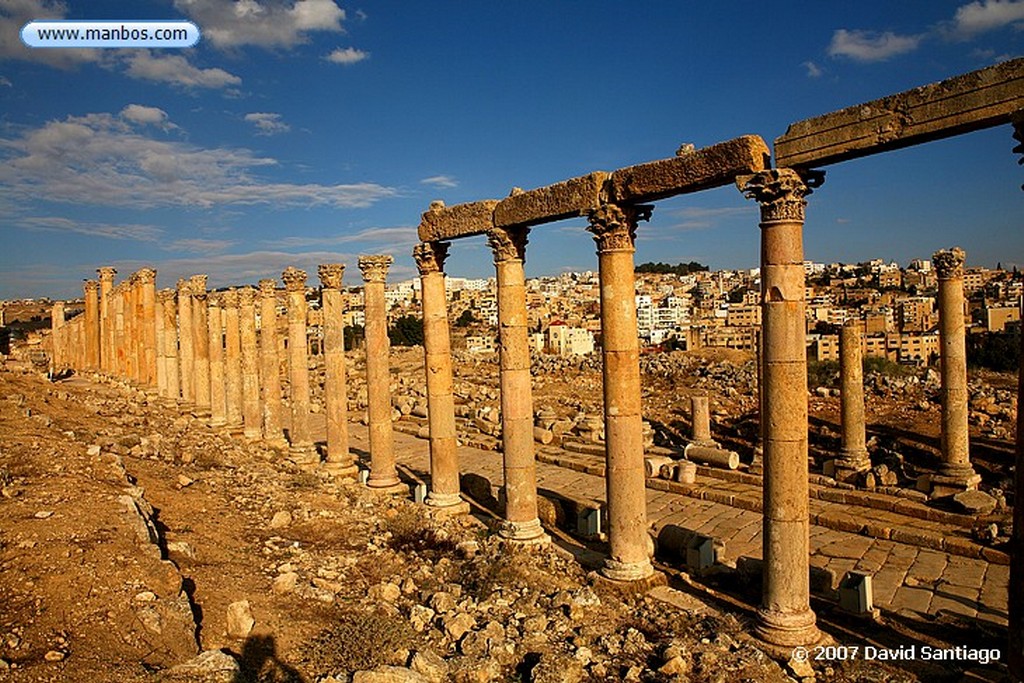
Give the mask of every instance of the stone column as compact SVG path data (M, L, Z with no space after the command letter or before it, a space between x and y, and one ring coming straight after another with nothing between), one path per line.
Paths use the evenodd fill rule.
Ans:
M141 381L148 386L156 387L157 383L156 294L155 284L157 272L150 268L144 268L138 271L139 294L141 313L140 319L141 363Z
M83 286L85 310L84 315L85 347L85 360L84 367L91 370L97 370L99 366L100 337L99 332L99 306L98 297L99 283L94 280L86 280Z
M62 330L65 324L65 305L63 301L58 301L53 304L51 315L51 336L52 340L51 371L55 373L63 370L66 356L64 334Z
M180 384L179 379L177 349L177 334L175 290L171 289L163 289L158 292L158 298L162 305L163 326L162 347L161 355L164 359L165 375L165 381L161 396L171 399L177 399L179 395Z
M312 438L309 422L310 408L310 391L308 365L307 336L306 272L293 267L287 267L281 275L288 295L288 348L290 387L291 420L289 434L289 459L296 464L305 467L317 465L319 460Z
M548 541L538 518L533 426L533 414L524 267L528 228L507 229L495 228L488 233L488 241L493 253L496 270L499 335L499 350L505 506L505 521L499 533L507 540L529 542Z
M322 285L321 290L323 325L323 352L325 363L324 399L326 415L327 441L325 469L335 476L355 477L359 472L349 448L346 377L343 325L344 303L341 289L344 270L344 264L323 264L318 267L318 274Z
M264 439L269 445L279 448L287 447L287 442L284 438L281 421L281 396L280 363L278 355L279 345L277 326L277 315L276 282L272 279L263 279L259 281L260 295L260 373Z
M1024 680L1024 504L1016 496L1013 508L1013 527L1010 548L1010 573L1008 591L1008 632L1009 636L1008 661L1011 676L1017 680ZM1020 335L1020 365L1018 375L1018 407L1016 421L1016 443L1014 485L1014 492L1024 491L1024 412L1021 408L1024 404L1024 329ZM1023 157L1017 162L1024 165L1024 112L1019 112L1014 119L1014 138L1019 144L1012 150ZM1019 304L1024 315L1024 296Z
M210 409L211 413L209 426L217 428L227 425L226 382L225 372L224 321L221 305L221 294L212 292L207 295L207 330L210 366Z
M859 321L849 321L841 328L840 341L841 424L842 436L840 456L834 460L831 474L838 481L853 483L861 473L868 471L872 467L866 445L865 406L863 388L862 346Z
M255 307L256 291L251 287L244 287L239 290L239 307L242 379L242 406L244 429L244 435L247 439L258 440L262 438L262 413L260 403L259 364L255 320Z
M193 403L195 399L195 366L194 359L193 322L191 288L188 280L180 279L177 282L178 312L178 333L180 368L179 376L180 380L181 397L184 403Z
M700 395L695 395L691 397L691 417L692 427L691 442L698 446L709 447L715 447L719 444L712 439L710 419L710 404L708 396Z
M976 488L980 480L970 463L969 453L968 402L965 317L964 313L963 268L966 255L961 248L955 247L949 250L938 251L932 256L938 279L941 400L941 447L942 463L937 474L931 476L931 496L938 497Z
M805 321L805 278L803 262L802 232L806 203L804 197L823 182L823 173L807 171L804 176L790 169L776 169L736 179L741 192L760 204L763 366L762 432L763 436L763 598L757 613L756 634L765 642L781 648L811 645L821 638L810 603L809 574L808 425L807 412Z
M154 291L154 314L155 346L154 350L155 360L155 385L158 397L166 396L167 378L167 362L165 351L164 305L158 291Z
M224 327L224 348L225 403L226 426L233 430L240 430L243 425L242 403L243 399L240 327L237 290L232 288L220 295Z
M653 555L653 544L648 534L642 425L638 332L635 301L634 244L637 221L649 219L652 207L606 204L588 213L589 231L593 233L598 248L601 313L604 412L606 436L606 480L609 528L609 557L600 571L605 577L615 580L637 580L646 578L654 572L649 558Z
M125 283L125 314L124 318L125 338L125 344L126 378L134 385L138 385L139 353L138 332L139 328L138 319L138 274L133 272L128 277Z
M449 244L444 242L424 242L415 247L413 253L421 278L426 382L430 441L430 458L431 488L425 503L441 509L469 506L461 500L454 402L450 336L443 266L448 254Z
M389 345L385 292L386 274L394 258L388 255L359 256L358 263L364 282L365 339L368 413L371 461L371 469L367 485L371 488L384 492L404 492L408 490L398 479L393 444L390 392Z
M115 358L115 375L122 380L127 379L127 354L125 330L125 294L127 287L127 283L123 282L113 289L113 307L114 323L112 352Z
M100 318L100 357L101 369L109 375L113 368L114 356L112 347L113 331L113 324L110 297L113 286L114 277L118 271L112 267L102 267L97 270L100 286L99 296Z
M207 416L210 409L210 386L209 347L207 313L207 274L194 275L190 278L192 298L194 358L194 369L195 377L194 381L195 403L199 414Z

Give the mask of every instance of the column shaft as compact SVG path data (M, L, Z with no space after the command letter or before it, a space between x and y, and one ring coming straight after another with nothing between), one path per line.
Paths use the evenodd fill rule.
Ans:
M232 288L220 295L224 327L225 414L228 428L237 429L243 427L242 403L243 399L241 353L240 326L238 303L238 291Z
M221 427L227 424L226 384L225 367L224 326L224 318L221 306L221 295L217 293L210 293L207 298L207 330L210 365L210 404L211 415L209 425L213 427Z
M139 332L141 368L140 381L147 386L156 387L158 382L157 371L157 342L156 335L157 329L156 292L155 285L157 272L147 267L138 271L139 279Z
M210 379L207 310L206 300L207 296L207 275L195 275L190 278L193 302L192 307L193 318L192 322L194 351L193 362L195 377L194 382L195 404L200 414L207 414L210 408Z
M178 305L178 333L180 368L179 376L182 401L192 404L195 400L195 373L193 331L193 322L191 288L187 280L179 279L177 283Z
M289 266L283 273L282 277L288 293L288 350L290 387L291 421L289 433L289 456L292 461L302 466L315 465L318 461L318 456L313 443L309 424L310 404L310 390L308 366L307 333L306 275L304 271Z
M283 434L281 418L281 389L279 348L280 344L277 327L277 302L275 290L275 281L271 279L259 280L260 294L260 373L264 439L269 443L277 447L283 447L287 445Z
M112 347L113 339L113 323L111 305L111 292L113 288L113 281L117 271L111 267L102 267L97 269L100 285L99 297L100 329L100 355L101 369L108 375L112 373L114 356Z
M341 289L344 270L343 264L324 264L319 266L318 273L322 286L321 291L323 326L323 351L325 366L324 400L326 413L327 447L325 462L326 469L336 476L355 476L358 469L349 449L346 377L343 325L344 303Z
M859 321L851 321L842 326L840 338L841 428L842 432L841 453L835 464L835 479L843 481L850 481L856 478L859 473L867 471L871 465L866 445L865 407L863 385L862 349Z
M99 369L99 305L98 298L99 282L91 280L86 280L83 289L85 301L84 325L85 335L85 359L84 368L94 370Z
M258 371L259 365L255 321L255 290L249 286L239 290L239 304L243 409L244 434L246 438L255 440L262 439L262 413L260 404Z
M710 420L710 408L709 397L700 395L693 395L691 399L692 442L697 445L702 446L708 446L717 445L712 438Z

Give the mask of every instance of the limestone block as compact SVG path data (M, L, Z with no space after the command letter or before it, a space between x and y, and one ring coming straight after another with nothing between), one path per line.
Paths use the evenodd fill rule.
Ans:
M441 204L434 203L429 210L423 214L418 230L419 240L427 242L487 233L493 228L493 212L498 200L484 200L476 202L461 204L446 208Z
M602 189L609 175L603 172L596 172L586 175L532 190L516 193L498 203L494 210L494 225L498 227L521 226L528 226L581 215L590 209L597 207L600 203Z
M676 195L690 193L732 183L737 175L757 172L767 168L769 149L759 136L747 135L694 151L687 152L675 157L641 164L617 170L612 173L610 185L611 201L623 203L634 203L652 201Z

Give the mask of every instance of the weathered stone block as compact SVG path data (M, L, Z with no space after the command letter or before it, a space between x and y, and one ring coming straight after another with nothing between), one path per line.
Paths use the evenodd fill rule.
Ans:
M612 201L634 203L651 201L681 194L685 194L733 183L737 175L755 173L768 167L769 151L766 144L759 136L747 135L671 158L636 165L612 172L609 192Z
M543 187L514 194L498 203L494 210L494 224L498 227L529 226L582 215L601 203L601 193L609 174L600 171Z
M451 207L435 204L422 216L418 231L420 241L437 241L486 233L494 227L493 218L494 207L498 204L498 200L485 200L456 205Z
M960 134L1009 122L1012 114L1024 108L1024 57L942 81L791 124L785 134L775 140L775 157L777 167L801 167L820 166Z

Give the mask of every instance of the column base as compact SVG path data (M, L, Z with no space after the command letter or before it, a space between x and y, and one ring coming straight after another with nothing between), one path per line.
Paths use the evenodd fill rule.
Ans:
M288 442L282 435L274 438L264 438L264 444L268 447L277 450L285 450L289 448Z
M219 418L211 417L207 425L212 428L219 429L228 425L225 418L221 417Z
M621 598L625 598L643 595L657 587L667 585L668 581L665 573L654 571L644 578L624 581L610 578L603 575L603 569L588 573L588 579L597 589L609 592Z
M613 581L628 582L646 579L655 573L652 565L649 559L637 562L622 562L607 558L599 571L600 575Z
M315 467L319 464L319 456L315 448L312 444L303 444L301 445L290 445L288 452L288 460L303 469L311 469Z
M824 636L817 627L815 613L808 607L804 612L788 613L758 608L754 633L755 637L775 656L788 659L792 654L793 647L811 647L820 642Z
M539 519L535 518L526 522L505 521L499 531L499 536L504 540L518 544L546 544L550 542L550 537L544 531Z
M976 473L971 465L942 465L938 473L930 475L928 482L931 498L938 498L956 494L969 490L976 490L981 481L981 476Z
M409 494L409 487L398 479L393 483L387 483L381 484L368 481L366 485L367 489L375 493L384 495L405 494Z
M359 468L353 463L347 464L336 462L327 461L322 464L322 469L333 478L342 478L357 479Z
M459 516L469 515L471 510L469 503L461 500L457 503L441 506L431 505L429 498L426 502L428 515L433 518L442 519L446 519Z
M867 450L849 452L841 451L839 456L824 463L823 470L824 474L840 482L855 484L871 469L871 463Z
M428 494L426 500L424 501L426 505L435 508L442 508L459 505L463 503L462 496L458 493L441 493L431 490Z
M243 434L244 438L250 441L258 441L262 440L262 432L257 429L243 429Z
M747 471L751 474L760 476L763 475L763 447L758 443L754 448L752 461Z

